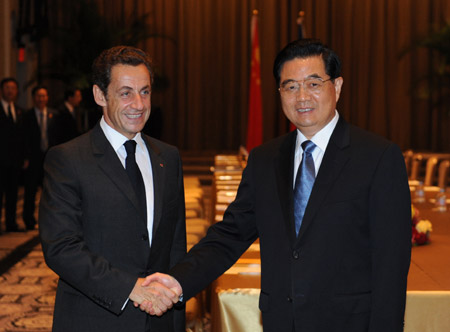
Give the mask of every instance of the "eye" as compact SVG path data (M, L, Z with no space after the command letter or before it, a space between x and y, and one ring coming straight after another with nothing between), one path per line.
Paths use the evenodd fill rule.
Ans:
M320 88L322 85L322 81L313 79L314 80L308 80L307 82L307 86L308 88L313 90L316 89Z
M125 91L120 93L121 97L127 97L131 94L130 93L129 91Z
M286 92L287 91L290 92L294 92L298 90L299 88L298 84L295 82L289 82L291 83L287 83L284 88Z

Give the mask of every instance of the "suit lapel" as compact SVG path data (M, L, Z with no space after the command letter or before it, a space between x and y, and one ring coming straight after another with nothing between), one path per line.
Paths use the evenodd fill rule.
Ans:
M283 219L285 223L285 228L287 232L287 235L291 243L294 244L296 238L295 236L293 210L293 168L295 152L295 146L297 131L293 131L287 135L286 139L282 143L279 151L274 160L276 172L278 196L280 200L280 203L283 214Z
M142 135L143 138L147 146L150 156L152 168L153 179L154 201L153 231L153 234L155 234L161 220L163 203L164 191L165 167L165 162L160 153L159 149L153 144L151 142L148 136Z
M125 170L116 153L107 139L98 123L93 129L91 139L94 156L99 166L111 180L130 201L138 211L140 211L139 202L135 192ZM146 222L139 221L137 226L145 228ZM142 215L141 219L145 219Z
M324 199L346 163L350 158L348 146L350 141L349 132L349 126L342 117L340 117L331 137L327 147L316 179L307 205L299 234L297 240L301 239L310 225L313 221L315 215L319 210Z

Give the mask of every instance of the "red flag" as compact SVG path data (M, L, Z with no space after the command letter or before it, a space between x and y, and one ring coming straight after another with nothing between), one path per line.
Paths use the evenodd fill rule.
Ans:
M260 59L260 53L258 33L258 22L257 11L254 11L251 23L251 72L250 76L249 99L247 134L246 148L248 152L253 148L261 144L263 135L262 118L262 103L261 82Z

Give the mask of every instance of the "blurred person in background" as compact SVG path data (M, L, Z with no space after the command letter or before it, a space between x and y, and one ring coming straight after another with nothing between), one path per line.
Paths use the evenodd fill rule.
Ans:
M47 88L42 86L36 86L32 91L33 108L27 110L24 114L25 148L25 155L27 166L25 170L24 183L24 198L23 219L27 230L33 230L37 223L34 216L36 204L35 203L37 191L42 184L43 174L43 165L45 154L49 148L62 142L57 110L48 107L49 96Z
M23 111L16 103L19 89L17 81L13 77L3 78L0 84L1 97L0 108L0 218L2 213L3 199L5 200L5 224L6 232L12 232L23 231L18 226L16 219L16 213L20 172L24 163L24 146L23 123Z

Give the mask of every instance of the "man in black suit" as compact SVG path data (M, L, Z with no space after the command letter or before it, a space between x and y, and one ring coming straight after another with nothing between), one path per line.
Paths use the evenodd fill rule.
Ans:
M139 49L123 46L117 46L105 51L93 62L93 92L95 101L103 109L103 117L91 131L72 140L49 150L45 162L45 179L39 214L40 234L46 262L59 276L54 312L53 331L72 332L91 332L103 331L114 332L143 331L180 332L185 330L183 307L173 309L161 316L162 310L178 301L179 289L170 290L157 283L144 287L140 286L146 276L156 271L168 271L184 256L186 249L184 194L181 159L176 148L145 135L141 131L150 115L152 74L149 55ZM132 305L141 303L145 299L152 301L155 316L150 316Z
M170 273L181 285L185 300L191 297L228 269L256 238L260 238L261 258L261 291L259 303L264 331L353 332L373 331L394 332L403 330L407 275L410 261L411 239L411 214L410 195L403 156L398 146L382 138L348 124L336 110L343 82L340 72L341 64L336 54L320 42L312 40L301 40L288 44L277 56L274 66L274 75L279 89L283 112L298 129L252 150L235 200L225 212L223 221L212 226L206 235ZM150 276L147 281L163 279L162 275ZM172 278L166 277L166 282L176 284Z
M32 96L34 107L28 110L24 113L25 149L26 166L24 180L24 198L23 219L27 229L31 230L35 228L36 222L34 215L35 211L35 201L38 188L42 185L44 156L49 148L60 143L61 143L61 132L58 120L58 112L54 109L48 107L48 89L42 86L36 86L32 91Z
M80 89L72 88L68 88L65 92L65 98L63 103L58 109L60 126L62 138L62 142L68 141L76 137L85 132L86 132L87 124L86 114L82 108L80 108L80 104L82 100L82 94Z
M16 214L18 194L19 177L24 161L24 144L23 131L22 110L16 103L18 92L18 82L13 78L9 77L2 80L0 84L1 95L0 110L0 218L3 204L3 197L5 197L5 220L6 232L20 231L16 221Z

